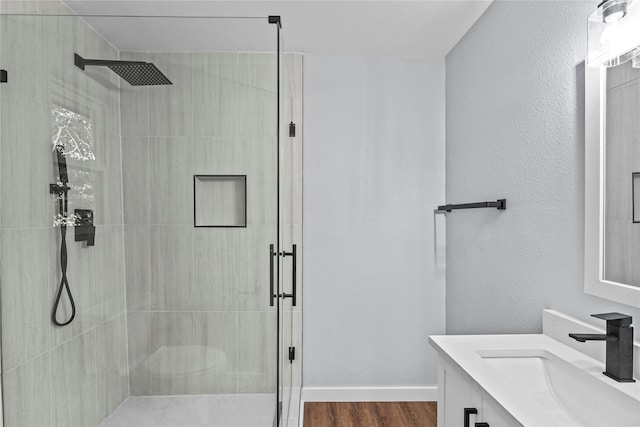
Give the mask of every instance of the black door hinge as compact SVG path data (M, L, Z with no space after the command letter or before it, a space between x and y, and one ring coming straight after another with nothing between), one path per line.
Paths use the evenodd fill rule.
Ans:
M0 70L0 83L5 83L9 80L8 79L7 71L3 69L4 70Z
M289 125L289 137L295 137L296 135L296 127L295 123L291 122Z
M295 347L289 347L289 360L291 364L295 359Z

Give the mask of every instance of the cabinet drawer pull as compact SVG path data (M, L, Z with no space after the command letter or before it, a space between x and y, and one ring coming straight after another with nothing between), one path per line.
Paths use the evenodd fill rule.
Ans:
M470 415L475 414L479 413L478 412L476 408L464 408L464 427L470 427ZM478 424L477 422L476 425Z
M484 422L477 422L476 424L475 422L475 427L490 427L490 425L488 423Z

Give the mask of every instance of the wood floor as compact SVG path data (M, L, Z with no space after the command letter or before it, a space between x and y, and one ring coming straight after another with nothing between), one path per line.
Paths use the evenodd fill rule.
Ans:
M436 427L436 417L437 413L436 402L304 402L304 427Z

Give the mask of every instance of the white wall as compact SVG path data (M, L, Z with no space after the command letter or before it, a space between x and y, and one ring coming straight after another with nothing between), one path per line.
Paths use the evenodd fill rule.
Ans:
M444 199L444 60L405 59L376 57L307 55L305 59L304 108L305 135L304 146L304 330L303 375L305 387L420 386L436 384L435 354L428 344L428 334L444 333L444 267L437 268L434 258L434 207Z
M583 293L584 207L584 78L582 64L587 48L587 18L596 6L596 2L495 2L446 58L447 147L446 168L447 203L456 203L507 198L507 210L503 212L488 209L452 213L447 219L447 333L540 333L543 308L553 308L594 323L589 314L612 310L639 316L640 312L627 306L612 303Z

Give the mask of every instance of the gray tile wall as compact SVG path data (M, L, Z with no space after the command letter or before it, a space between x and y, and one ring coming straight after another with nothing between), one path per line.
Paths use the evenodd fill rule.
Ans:
M275 359L276 315L268 300L269 244L276 242L276 76L276 57L271 53L151 53L121 52L121 59L152 60L168 77L174 85L141 89L123 86L121 93L122 111L125 241L129 346L130 394L137 395L274 392L275 387ZM193 178L194 174L209 175L247 175L247 228L194 228Z
M116 58L118 52L76 17L12 16L2 15L1 19L0 59L9 76L9 82L0 88L1 149L0 195L2 202L0 213L0 278L2 298L2 375L5 391L4 411L6 426L95 426L128 395L126 338L124 240L118 79L109 71L98 69L79 70L73 63L74 51L86 57ZM74 227L67 229L69 283L77 306L76 320L67 327L54 327L49 317L60 278L60 228L52 225L57 206L47 187L58 179L52 148L53 136L58 129L54 124L54 112L62 109L81 115L91 123L92 139L85 135L77 139L91 143L82 153L94 156L85 160L67 158L71 186L69 208L89 208L94 210L97 229L94 248L74 242ZM60 317L69 312L68 302L64 301ZM27 2L16 3L24 13Z
M632 67L630 61L624 64L607 70L606 121L606 167L605 216L606 220L605 237L605 279L613 281L640 286L640 265L637 261L640 257L640 223L633 223L632 218L633 201L632 190L632 173L640 172L640 69ZM636 212L640 211L640 206L635 206Z

